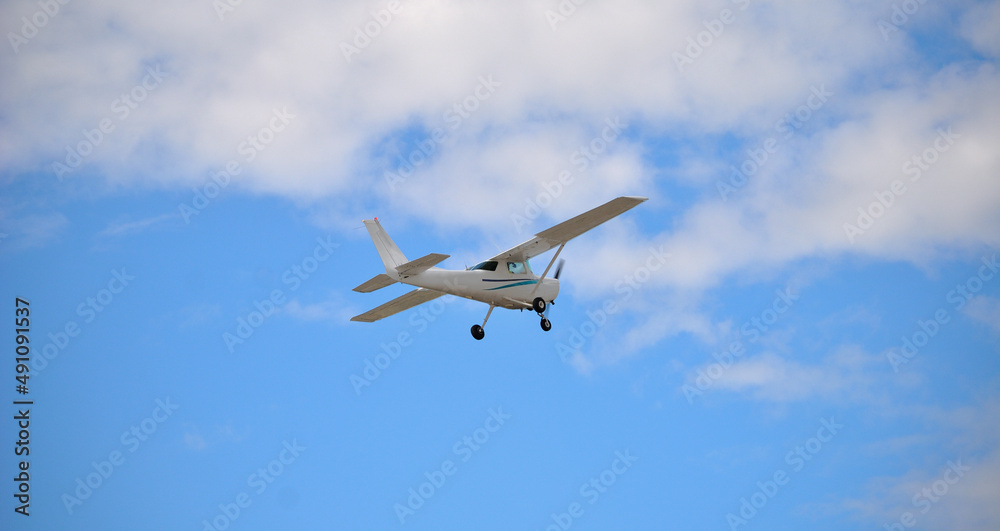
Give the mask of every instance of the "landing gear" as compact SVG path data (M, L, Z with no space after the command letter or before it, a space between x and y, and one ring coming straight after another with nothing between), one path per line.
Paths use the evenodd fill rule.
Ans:
M540 325L544 332L551 330L551 322L546 317L545 312L548 306L545 300L540 297L536 297L532 303L532 308L539 316L541 318Z
M534 299L532 306L538 314L540 318L540 325L543 331L550 331L552 327L551 323L546 317L544 313L548 305L541 297ZM485 332L484 328L495 306L491 305L482 324L483 325L476 324L471 327L471 333L474 339L481 340L485 338Z
M482 340L485 336L484 327L490 316L494 308L494 305L490 305L490 307L484 320L482 325L477 324L472 326L471 331L472 336L477 340Z

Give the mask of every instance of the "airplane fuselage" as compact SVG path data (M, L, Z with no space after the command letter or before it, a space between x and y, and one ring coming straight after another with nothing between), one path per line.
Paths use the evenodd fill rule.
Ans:
M559 293L559 280L552 278L544 278L539 286L539 277L530 273L511 273L505 269L494 271L478 269L459 271L431 268L417 275L399 278L400 282L423 288L430 289L486 303L494 306L511 309L530 309L532 301L535 297L541 297L547 301L553 301Z

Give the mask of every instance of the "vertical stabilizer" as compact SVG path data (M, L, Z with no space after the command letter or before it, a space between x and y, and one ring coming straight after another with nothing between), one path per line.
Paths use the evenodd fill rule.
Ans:
M409 262L393 241L381 226L377 219L363 221L370 235L385 266L387 274L394 279L398 278L397 267Z

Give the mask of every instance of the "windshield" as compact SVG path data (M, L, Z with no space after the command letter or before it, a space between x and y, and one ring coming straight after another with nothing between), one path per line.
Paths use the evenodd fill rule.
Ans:
M493 261L486 261L482 262L471 268L471 270L482 270L495 271L499 262Z

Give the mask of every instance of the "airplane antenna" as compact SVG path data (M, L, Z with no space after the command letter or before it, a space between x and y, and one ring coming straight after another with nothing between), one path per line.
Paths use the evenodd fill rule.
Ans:
M497 244L493 235L490 235L490 239L496 249L498 254L504 251L502 250L498 244Z

